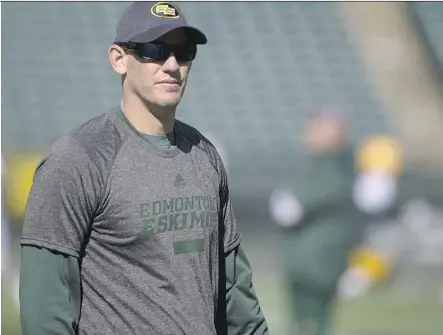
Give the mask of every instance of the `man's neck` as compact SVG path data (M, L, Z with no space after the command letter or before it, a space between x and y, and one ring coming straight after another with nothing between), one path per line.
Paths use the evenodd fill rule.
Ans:
M172 132L174 126L175 116L175 107L169 110L165 110L155 106L148 106L139 99L135 99L127 97L123 97L121 104L121 108L129 121L138 132L147 134L158 135L168 134ZM154 109L161 109L157 111Z

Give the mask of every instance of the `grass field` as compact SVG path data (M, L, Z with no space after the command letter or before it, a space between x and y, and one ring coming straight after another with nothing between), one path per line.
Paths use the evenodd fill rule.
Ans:
M344 301L338 302L334 323L334 335L441 335L443 327L443 307L435 292L439 289L437 280L434 287L427 285L407 296L392 292L401 288L395 285L402 285L399 279L398 283L394 282L389 290L381 290L373 293L367 297L351 301ZM284 335L294 334L291 331L289 309L285 298L286 294L283 282L276 276L264 276L256 275L254 281L262 306L269 323L271 334ZM11 298L5 290L2 295L2 335L20 335L18 315L14 311L14 306Z
M443 270L423 272L422 268L408 267L395 275L390 282L374 290L364 297L357 299L337 302L334 318L334 335L439 335L443 333L443 304L439 296L439 292L443 284ZM271 334L284 335L291 335L295 333L291 329L291 310L287 299L288 293L285 289L284 281L274 271L267 275L258 273L254 276L255 286L270 327Z
M436 296L423 295L423 296L406 299L383 292L374 292L367 297L348 301L338 301L334 319L334 335L435 335L442 334L443 324L443 306L438 300ZM286 297L286 292L283 285L272 285L276 289L270 290L265 287L271 287L269 282L264 282L259 279L254 279L262 307L267 317L270 329L272 334L284 335L295 334L291 331L290 318L290 310Z
M21 335L19 324L19 316L17 312L16 313L16 308L11 295L6 285L8 285L2 281L2 285L1 308L1 335Z
M443 263L438 265L426 266L408 262L403 262L386 282L375 288L366 296L358 299L337 302L334 318L334 330L333 335L438 335L443 334L443 300L440 294L443 286ZM285 287L278 255L275 246L277 239L272 234L260 235L254 234L251 230L244 233L244 246L253 268L253 281L272 334L281 335L295 335L290 323L291 313L288 296L288 292Z
M435 295L425 294L410 298L403 298L381 291L372 293L369 297L351 301L343 301L338 303L334 323L334 335L441 335L443 327L443 307ZM255 285L272 334L281 335L289 335L294 333L291 331L289 310L285 298L284 285L278 285L278 278L268 278L256 276ZM8 294L2 294L2 335L20 335L18 315L14 311L13 303ZM275 288L270 291L269 287ZM427 289L431 291L429 285Z
M440 293L443 286L443 267L425 267L412 264L403 264L390 280L374 290L366 297L350 301L338 301L334 319L334 335L439 335L443 333L443 305ZM273 239L269 236L252 236L247 234L244 245L254 271L253 281L263 309L268 321L272 335L291 335L295 333L291 328L290 322L291 318L289 305L287 300L288 294L285 287L274 246L269 243ZM13 302L2 282L2 335L20 335L18 315L14 311Z

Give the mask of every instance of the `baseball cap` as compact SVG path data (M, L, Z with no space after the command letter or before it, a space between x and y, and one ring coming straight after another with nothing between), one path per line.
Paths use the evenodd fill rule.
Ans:
M186 30L191 41L196 44L207 44L207 37L198 29L188 24L178 5L168 2L134 2L124 11L118 23L114 43L125 43L129 42L142 43L152 42L163 35L173 30L181 28Z

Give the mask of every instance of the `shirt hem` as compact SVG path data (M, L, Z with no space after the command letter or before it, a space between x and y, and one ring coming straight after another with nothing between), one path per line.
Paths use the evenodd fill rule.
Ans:
M53 251L55 251L78 258L79 258L79 253L77 250L58 245L53 243L41 240L30 238L22 238L19 245L24 246L39 247L47 249Z

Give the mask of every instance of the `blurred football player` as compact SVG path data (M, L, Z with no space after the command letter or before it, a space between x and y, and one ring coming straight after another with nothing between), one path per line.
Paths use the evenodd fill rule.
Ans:
M356 168L357 174L353 190L353 197L355 205L364 215L364 238L361 244L350 253L349 267L340 279L339 290L340 296L344 298L353 298L363 296L373 285L378 283L390 275L396 263L400 249L395 241L399 239L403 228L401 224L389 224L390 220L394 217L399 193L398 185L402 172L403 163L401 146L391 135L375 134L366 138L358 148L356 160Z
M298 334L303 335L323 335L330 334L330 319L338 281L347 264L347 256L356 239L356 213L352 201L352 187L354 179L354 158L347 134L347 124L341 116L331 112L323 112L312 117L307 124L304 140L306 152L300 159L300 171L294 171L296 181L293 188L276 189L272 194L270 200L270 210L275 222L284 228L282 236L282 255L286 276L289 283Z

